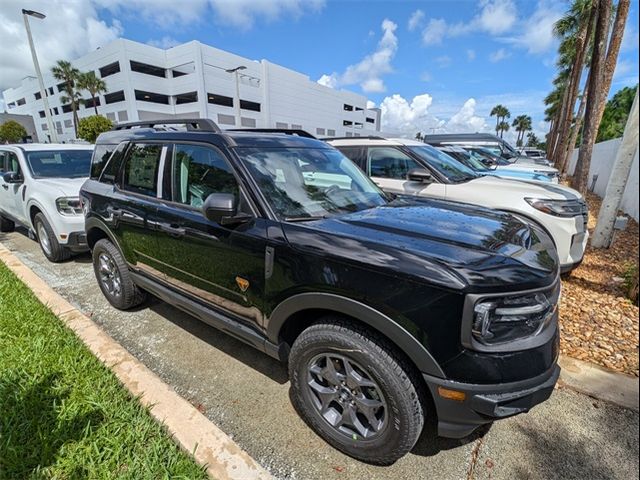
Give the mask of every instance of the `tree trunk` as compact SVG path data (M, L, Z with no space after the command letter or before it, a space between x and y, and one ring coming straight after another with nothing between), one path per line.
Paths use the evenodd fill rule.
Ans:
M606 192L599 213L596 228L591 243L594 248L610 248L613 236L613 227L632 167L633 161L638 149L639 129L638 93L637 91L625 128L621 144L617 152L611 175L608 182Z
M95 114L98 115L97 102L96 104L97 99L95 93L92 92L92 97Z
M596 9L592 5L587 22L580 26L580 29L576 38L576 52L571 71L569 83L567 88L568 92L567 99L568 100L567 107L564 111L564 117L561 119L558 134L558 147L556 151L555 159L559 169L564 166L565 160L565 154L570 135L576 101L578 94L587 51L594 21Z
M565 176L569 168L572 154L575 147L578 135L582 127L587 99L588 99L588 93L589 75L588 73L586 82L583 91L578 111L573 129L572 129L569 143L566 145L566 149L564 153L564 157L561 157L559 167L558 167L561 176Z
M589 172L593 147L597 132L597 114L601 96L607 94L602 89L606 43L608 34L608 29L612 0L599 0L598 9L589 81L589 100L587 104L585 116L585 127L580 148L576 170L573 180L573 185L582 195L586 196Z
M565 85L563 91L563 97L556 122L555 129L552 141L551 150L551 155L549 158L553 164L557 165L557 148L558 144L560 127L561 123L561 119L564 118L564 113L568 103L568 85Z

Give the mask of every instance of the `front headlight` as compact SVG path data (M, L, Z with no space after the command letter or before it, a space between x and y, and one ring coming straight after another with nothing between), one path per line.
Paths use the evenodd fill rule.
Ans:
M538 292L529 294L488 299L475 304L472 331L473 338L484 345L492 346L526 338L537 335L553 318L557 306L556 299L552 298L551 292Z
M58 212L62 215L69 216L82 215L83 211L79 197L61 197L56 200L56 205Z
M548 214L560 217L572 217L583 214L584 209L584 203L579 200L551 200L547 199L525 198L526 201L534 208Z

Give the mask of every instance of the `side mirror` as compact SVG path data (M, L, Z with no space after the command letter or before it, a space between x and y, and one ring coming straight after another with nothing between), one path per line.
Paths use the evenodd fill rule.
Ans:
M408 171L407 176L407 180L410 181L424 183L432 183L433 179L432 175L426 169L416 168Z
M245 222L253 217L242 213L238 214L236 196L228 193L213 193L207 197L202 207L203 215L209 220L217 223L221 225L232 225Z
M17 172L8 172L3 175L3 179L5 183L10 184L16 184L23 183L23 178L21 174Z

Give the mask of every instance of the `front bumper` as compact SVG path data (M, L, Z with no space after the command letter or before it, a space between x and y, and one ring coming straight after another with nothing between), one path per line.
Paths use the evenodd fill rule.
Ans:
M84 252L89 250L86 234L83 230L82 232L73 232L68 235L67 243L63 245L70 250L75 253L79 253Z
M431 392L434 402L438 419L438 434L443 437L456 438L462 438L468 436L477 428L482 425L493 421L529 411L533 407L549 398L559 377L560 367L555 364L548 371L534 378L516 382L492 385L483 385L467 384L443 379L422 374ZM466 394L464 400L460 401L442 397L439 392L441 388Z

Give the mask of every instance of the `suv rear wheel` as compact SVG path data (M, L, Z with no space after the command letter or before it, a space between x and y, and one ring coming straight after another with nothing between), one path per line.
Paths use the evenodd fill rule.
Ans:
M71 252L64 247L59 243L53 230L43 213L37 213L34 218L34 227L36 232L36 236L40 245L42 251L48 260L52 262L57 263L67 260L71 257Z
M327 317L301 333L292 346L289 359L289 371L294 407L311 428L334 447L355 458L369 463L385 465L391 464L409 452L417 441L424 423L424 412L420 394L420 384L412 366L395 352L392 346L382 337L348 321L333 317Z
M94 272L101 290L111 305L121 310L126 310L139 305L145 300L145 292L138 288L134 283L131 278L129 270L125 261L118 249L108 239L101 239L95 245L92 252Z
M0 232L10 232L14 231L15 227L15 223L12 221L0 215Z

